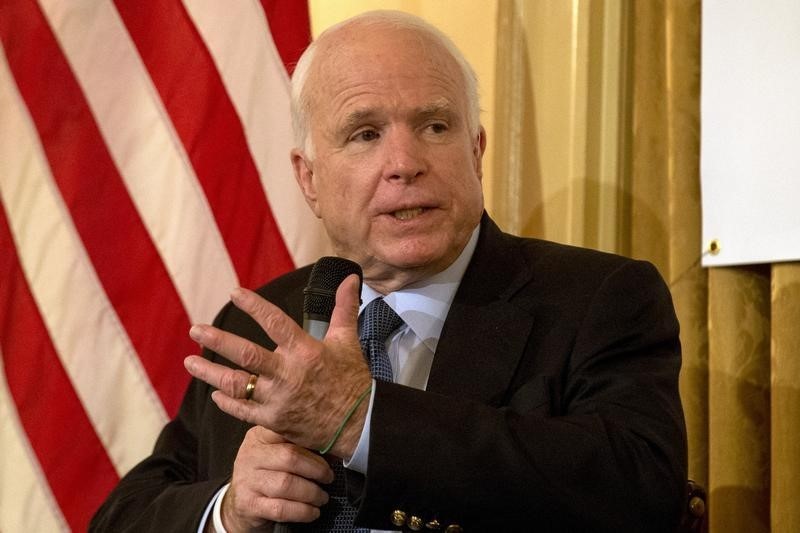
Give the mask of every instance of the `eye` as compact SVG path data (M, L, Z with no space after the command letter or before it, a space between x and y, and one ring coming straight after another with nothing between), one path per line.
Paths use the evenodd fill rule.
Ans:
M380 135L377 130L371 129L364 129L359 131L351 137L350 141L365 142L369 142L379 139Z
M445 133L448 129L448 124L441 122L430 123L427 127L430 131L435 134L440 134Z

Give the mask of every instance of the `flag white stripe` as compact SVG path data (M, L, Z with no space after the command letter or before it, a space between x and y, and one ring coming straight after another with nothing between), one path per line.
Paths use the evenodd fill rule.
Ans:
M16 407L9 391L2 361L2 353L0 349L0 450L0 473L0 531L9 532L29 532L40 531L45 532L68 531L68 525L53 495L17 416Z
M115 163L174 284L192 322L208 322L229 298L230 290L239 284L235 271L207 201L189 160L136 49L113 3L102 0L80 0L85 13L79 18L74 16L75 4L52 0L42 0L41 4L77 78Z
M295 265L300 266L314 261L322 254L331 254L331 249L321 224L308 207L294 179L289 153L294 144L289 109L289 79L279 54L272 39L263 9L257 0L234 2L220 2L216 0L182 0L208 48L244 128L246 139L268 197L271 209Z
M17 245L20 262L35 300L63 366L118 473L123 474L149 452L158 433L167 420L166 413L147 377L126 333L105 294L54 182L34 126L13 80L4 54L0 63L0 107L4 114L4 126L16 136L0 135L0 198L6 206L11 230ZM75 334L88 331L93 334Z

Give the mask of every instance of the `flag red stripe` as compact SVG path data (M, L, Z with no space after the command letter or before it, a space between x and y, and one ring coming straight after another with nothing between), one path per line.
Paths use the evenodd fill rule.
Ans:
M205 45L181 3L170 0L152 0L144 10L139 1L117 0L116 5L145 64L187 152L208 200L242 285L257 286L293 268L293 263L270 209L237 114Z
M21 422L57 502L73 531L84 531L92 514L119 479L116 472L82 407L61 364L26 282L20 266L3 207L0 203L0 286L0 335L3 362L10 392L16 405Z
M260 0L268 21L270 32L287 72L291 75L299 58L311 40L310 19L307 1L294 1L290 2L271 0Z
M39 134L54 177L98 276L167 412L176 413L188 379L180 361L197 348L188 338L189 321L175 288L110 156L83 95L38 5L31 1L9 0L5 5L11 16L4 17L0 29L10 67ZM147 291L146 305L129 296L131 291ZM68 109L70 120L63 120ZM114 206L102 210L97 206Z

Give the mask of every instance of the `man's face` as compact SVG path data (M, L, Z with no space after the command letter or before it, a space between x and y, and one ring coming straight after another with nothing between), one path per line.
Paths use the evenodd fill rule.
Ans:
M296 150L292 155L296 176L314 213L322 219L338 255L360 263L367 281L377 289L387 293L447 268L459 255L482 214L481 160L485 144L484 130L471 136L467 121L467 99L461 74L453 59L437 45L408 31L386 28L345 28L333 38L337 41L319 50L308 81L313 159Z

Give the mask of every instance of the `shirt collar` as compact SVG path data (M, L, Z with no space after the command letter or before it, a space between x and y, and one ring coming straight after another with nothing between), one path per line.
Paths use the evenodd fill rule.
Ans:
M459 256L448 268L439 273L384 296L385 301L403 320L414 333L431 351L435 352L447 314L464 273L472 257L477 243L480 225L473 230L469 240ZM364 309L368 303L382 295L364 283L361 295L362 301L360 312Z

